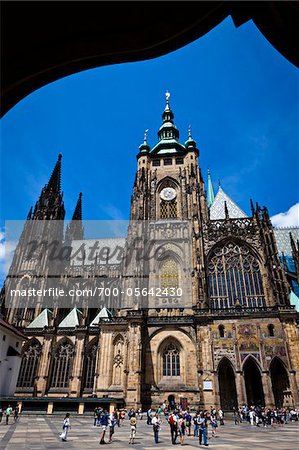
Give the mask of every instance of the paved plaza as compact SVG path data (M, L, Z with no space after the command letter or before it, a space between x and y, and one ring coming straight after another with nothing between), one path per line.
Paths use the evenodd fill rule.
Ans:
M32 450L61 449L100 449L99 442L100 427L93 428L93 417L71 417L71 429L68 438L68 442L61 442L59 435L61 431L63 417L53 416L22 416L17 424L12 423L6 426L3 420L0 426L0 435L1 441L0 448L11 450L27 449ZM217 450L235 450L239 449L258 450L266 449L271 450L292 450L299 449L299 423L297 422L271 428L261 428L251 427L247 422L236 426L228 419L225 425L217 428L218 437L209 439L209 448ZM135 447L138 450L151 450L155 449L166 450L175 448L170 442L169 426L165 420L162 424L159 444L155 446L153 438L152 427L147 425L145 420L138 421L136 442L133 446L128 444L130 429L127 419L124 425L115 429L114 442L106 446L111 449L131 449ZM192 450L199 447L197 438L185 436L185 449ZM209 428L209 437L211 433ZM205 448L202 444L201 448Z

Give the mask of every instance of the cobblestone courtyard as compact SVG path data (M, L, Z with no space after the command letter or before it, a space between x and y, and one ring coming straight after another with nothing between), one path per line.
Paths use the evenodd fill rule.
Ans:
M32 450L40 450L64 448L69 449L99 449L99 441L100 427L93 428L92 417L71 417L72 428L69 434L68 442L61 442L59 435L61 431L62 417L52 416L23 416L17 424L10 424L6 426L2 420L0 427L1 448L11 450L27 449ZM223 427L218 427L218 437L209 439L209 448L220 450L254 449L259 450L267 449L272 450L291 450L299 448L299 426L298 422L272 428L252 427L246 423L235 425L229 419ZM154 449L166 450L171 449L169 427L165 420L162 425L159 444L155 446L153 438L152 428L143 420L138 422L136 442L133 446L128 444L130 429L127 420L122 427L116 427L113 443L109 444L110 449L128 449L134 447L139 450L150 450ZM187 449L192 450L199 447L197 438L186 436L185 445ZM209 438L211 433L209 428Z

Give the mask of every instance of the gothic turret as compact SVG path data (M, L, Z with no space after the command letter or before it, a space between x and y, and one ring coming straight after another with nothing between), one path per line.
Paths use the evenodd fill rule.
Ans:
M215 197L214 194L213 186L211 176L209 168L208 170L208 174L207 191L207 204L209 208L210 208L213 202Z
M82 225L82 193L80 193L77 202L72 218L71 222L67 225L66 232L66 241L78 240L82 240L84 235L84 229Z

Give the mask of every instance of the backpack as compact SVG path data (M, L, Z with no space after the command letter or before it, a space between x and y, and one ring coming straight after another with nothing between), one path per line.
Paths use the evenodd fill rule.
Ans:
M168 422L170 425L174 425L175 423L174 417L171 415L168 420Z

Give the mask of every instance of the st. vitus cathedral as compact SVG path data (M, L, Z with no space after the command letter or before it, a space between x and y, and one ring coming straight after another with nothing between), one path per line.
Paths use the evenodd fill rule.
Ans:
M21 329L28 339L22 348L22 360L15 394L26 404L26 400L50 412L64 408L62 399L68 398L68 410L89 411L98 403L131 407L157 405L164 402L187 404L191 407L221 406L225 411L244 403L258 405L299 406L299 366L298 313L289 299L296 297L291 285L298 280L298 230L292 229L286 245L295 267L293 271L287 267L286 259L276 244L282 240L282 230L273 229L267 209L251 202L251 213L248 217L220 187L215 197L209 173L206 190L199 163L199 151L190 131L187 141L181 145L167 94L157 145L150 149L146 135L137 155L137 169L131 200L131 209L127 238L98 239L99 247L104 244L115 254L115 248L123 248L125 252L132 251L127 266L115 256L104 261L99 257L89 258L88 251L94 247L94 240L85 239L82 218L82 197L80 193L72 221L63 229L65 212L61 188L61 155L33 210L29 214L13 259L5 287L6 295L11 286L13 274L18 273L17 287L24 290L36 272L34 255L24 257L24 234L27 240L48 233L48 225L52 220L60 246L67 242L76 250L84 246L84 257L79 261L68 261L59 275L59 287L75 287L117 286L124 298L114 302L105 293L89 307L85 304L64 304L56 297L53 307L45 306L42 298L20 305L17 297L12 297L4 312L7 321ZM134 234L140 227L147 230L159 251L156 258L141 261L132 250ZM127 273L140 273L136 279L148 295L139 302L135 289L129 291ZM48 255L46 251L41 263L43 276L35 279L35 287L44 288L49 284ZM166 288L173 288L178 296L168 296ZM146 241L140 239L138 251Z

